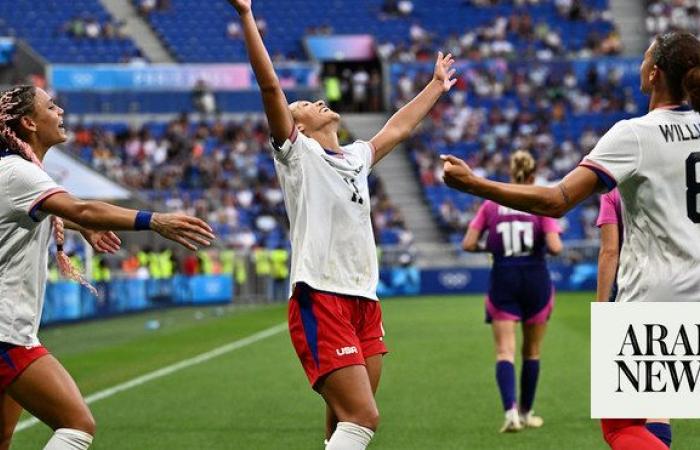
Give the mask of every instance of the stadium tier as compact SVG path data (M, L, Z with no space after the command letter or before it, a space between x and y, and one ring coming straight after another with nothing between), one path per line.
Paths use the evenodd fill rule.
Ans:
M271 248L286 247L288 243L288 228L282 194L276 177L269 147L269 134L265 122L256 120L201 122L193 123L184 118L170 122L154 122L145 124L141 129L132 129L125 123L108 123L74 127L68 150L95 169L122 184L145 194L150 201L164 205L169 211L184 211L207 220L212 226L223 245L246 250L260 246ZM409 244L411 239L400 214L388 199L379 179L372 176L370 187L373 203L372 217L378 242L382 245ZM345 140L351 140L350 136L344 131Z
M125 62L138 55L138 51L130 37L125 34L122 23L116 23L98 0L45 0L41 2L41 8L37 8L37 2L29 0L0 0L0 36L7 35L25 39L42 57L53 63L94 63Z
M591 60L577 63L561 62L554 63L493 60L481 63L459 63L457 69L460 75L456 91L434 109L427 126L410 140L408 146L426 198L436 219L449 235L451 242L460 243L466 226L476 211L478 200L449 188L442 183L440 154L452 154L469 162L481 175L502 181L508 181L507 156L516 149L530 150L538 161L538 180L542 183L558 180L579 163L582 157L592 149L600 136L617 121L644 110L646 100L638 90L637 60ZM395 107L403 106L429 79L433 70L429 64L392 65L392 85L396 86L393 99ZM582 205L567 214L564 239L583 239L595 237L596 206Z
M404 14L390 10L391 1L373 0L337 1L320 8L313 2L302 0L261 1L256 6L256 13L267 44L274 57L289 59L307 59L302 44L302 37L310 34L350 34L367 33L373 35L379 43L387 43L396 49L395 57L405 53L402 48L413 48L412 53L432 53L446 41L462 38L466 50L477 50L484 45L506 42L511 54L535 54L546 49L555 54L576 53L591 45L590 40L603 41L614 28L605 13L608 7L608 0L587 1L584 8L577 2L569 2L577 7L562 5L567 2L543 1L529 2L517 7L512 1L489 2L487 7L476 1L444 0L438 2L414 1L411 12ZM214 0L205 6L198 0L169 1L167 7L153 9L147 14L150 24L180 62L246 61L245 49L235 15L225 0ZM550 27L546 23L558 25Z

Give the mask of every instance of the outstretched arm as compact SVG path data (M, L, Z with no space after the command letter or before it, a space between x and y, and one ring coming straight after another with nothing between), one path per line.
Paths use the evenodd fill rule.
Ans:
M113 231L93 230L85 228L67 219L63 219L63 226L67 229L73 230L78 232L85 238L95 251L103 253L116 253L120 248L121 240ZM64 230L58 230L62 233Z
M120 207L97 201L84 201L76 198L65 192L61 192L47 198L41 205L40 209L44 212L63 218L84 229L97 230L131 230L150 229L169 239L178 243L191 250L198 250L195 244L208 246L214 238L211 228L202 220L182 214L150 213L142 213L137 221L138 211Z
M393 115L379 133L371 139L375 152L373 163L374 165L385 156L402 141L406 139L432 108L443 93L450 90L457 80L452 78L455 73L455 69L451 68L454 60L451 54L445 56L439 51L433 77L430 83L412 100Z
M582 167L577 167L555 186L549 187L495 182L475 175L467 164L460 159L451 155L443 155L444 167L444 180L447 185L458 190L491 200L501 205L543 216L560 217L589 196L598 191L601 186L598 177L592 170Z
M229 0L239 14L247 50L252 68L256 77L261 93L265 112L273 139L276 143L281 144L292 134L294 124L285 95L281 87L270 58L256 25L252 9L252 0Z

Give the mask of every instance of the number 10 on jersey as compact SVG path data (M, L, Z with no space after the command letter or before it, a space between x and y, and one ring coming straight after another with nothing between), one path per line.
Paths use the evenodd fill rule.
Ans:
M513 256L525 256L531 254L534 244L534 228L532 222L512 221L514 222L503 222L498 224L496 228L497 232L501 235L504 251L504 256L508 257Z

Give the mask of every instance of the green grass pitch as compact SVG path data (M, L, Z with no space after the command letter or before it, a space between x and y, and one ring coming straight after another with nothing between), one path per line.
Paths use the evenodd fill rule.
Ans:
M512 449L605 449L597 421L589 419L589 294L559 294L544 346L541 377L534 409L545 418L545 428L506 435L498 434L502 413L494 376L493 347L490 330L483 322L483 297L428 297L386 300L382 303L390 353L385 360L384 372L377 398L383 421L370 448L387 450ZM311 391L285 331L256 343L93 403L91 408L99 425L94 450L157 450L196 449L297 450L323 449L323 401ZM188 308L153 312L99 322L50 328L41 334L43 343L69 368L85 396L284 322L286 315L285 304L255 308ZM41 424L15 434L13 450L41 449L51 431ZM692 421L674 421L674 450L696 448L700 425ZM145 328L147 320L158 319L162 326L155 331Z

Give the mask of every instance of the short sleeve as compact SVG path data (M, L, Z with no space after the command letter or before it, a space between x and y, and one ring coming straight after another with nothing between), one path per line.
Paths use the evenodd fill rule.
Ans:
M599 214L596 222L596 226L599 227L606 224L619 224L620 220L618 216L619 204L619 195L615 195L618 191L614 190L601 196Z
M543 233L558 233L558 234L562 233L562 229L560 225L558 220L550 217L541 217L541 225Z
M43 170L34 164L27 163L17 165L13 168L7 188L8 197L13 209L16 211L28 214L34 222L40 222L48 215L41 212L40 208L44 201L53 195L62 192L67 192L64 188L60 186Z
M477 231L483 231L486 227L487 219L487 215L488 202L484 202L479 208L475 216L469 224L469 228L473 229Z
M296 127L294 127L290 136L281 146L277 146L272 138L270 139L270 143L273 149L274 158L280 162L285 164L294 159L299 155L301 149L309 139L302 133L298 131Z
M633 175L639 167L640 153L639 141L629 121L624 120L617 123L602 137L594 148L583 160L580 165L594 171L609 191L619 184L623 183Z
M362 153L363 160L368 170L371 170L374 159L375 149L374 145L368 141L360 141L363 145L362 144L363 155Z

